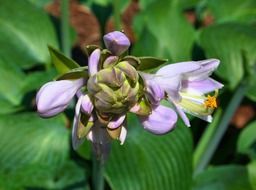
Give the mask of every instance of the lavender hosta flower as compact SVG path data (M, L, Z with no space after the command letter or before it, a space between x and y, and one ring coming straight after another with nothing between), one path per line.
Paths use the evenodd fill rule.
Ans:
M209 77L213 71L217 68L219 64L219 60L215 59L208 59L210 60L199 61L195 61L172 64L161 68L156 74L156 78L155 80L168 95L168 100L173 103L176 110L187 126L191 126L189 120L184 112L186 112L209 122L211 122L212 118L211 114L217 106L216 101L217 93L213 96L206 96L205 94L215 91L223 87L223 85ZM179 81L175 84L169 84L176 80Z
M147 68L146 62L151 67L165 62L166 60L149 57L137 57L126 55L131 41L121 32L115 31L104 35L104 42L107 49L93 46L88 47L88 67L79 67L73 66L70 72L64 74L56 81L45 84L39 91L36 99L38 111L41 116L48 117L53 116L64 110L74 95L78 95L78 100L76 105L72 133L72 145L75 150L87 139L91 141L93 145L95 153L100 157L106 159L110 149L110 144L112 139L116 139L120 141L120 145L124 143L128 132L126 128L126 114L129 112L136 113L144 129L154 134L165 134L174 129L177 121L177 113L181 116L185 123L189 126L189 121L184 111L206 120L210 121L213 110L217 107L216 100L217 92L213 97L207 94L222 87L222 84L208 77L219 65L218 60L208 60L196 62L186 62L169 65L163 67L155 74L150 74L140 71ZM172 108L166 107L160 104L163 99L167 99L173 104Z

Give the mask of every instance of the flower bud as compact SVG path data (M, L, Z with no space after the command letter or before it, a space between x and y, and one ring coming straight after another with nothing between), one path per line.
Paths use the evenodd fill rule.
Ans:
M114 32L109 33L105 35L104 35L103 39L106 46L108 50L110 50L112 54L116 55L120 55L126 51L129 47L130 46L130 42L129 40L124 33L118 31L114 31Z
M98 67L100 59L100 49L95 49L91 54L89 57L88 66L88 71L91 76L97 73L98 71Z
M68 105L71 100L78 90L82 87L84 83L84 79L80 79L76 80L65 80L55 81L47 83L43 86L41 88L37 94L36 99L37 109L39 114L43 117L50 117L56 115L64 110Z

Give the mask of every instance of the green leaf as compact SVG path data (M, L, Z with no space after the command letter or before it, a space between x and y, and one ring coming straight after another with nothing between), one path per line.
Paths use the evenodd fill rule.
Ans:
M253 190L256 190L256 162L254 159L254 161L248 164L247 167L249 178L251 185Z
M84 170L71 161L66 161L61 168L56 168L54 165L50 166L46 164L42 163L32 164L21 166L12 171L3 172L5 171L0 171L0 188L9 189L26 189L25 187L37 188L58 189L63 189L76 184L82 182L82 186L85 182L85 175Z
M41 9L34 6L33 4L26 0L13 2L13 1L0 0L0 5L1 3L0 10L0 42L1 46L0 51L0 57L3 57L8 60L8 62L15 66L19 68L29 68L37 64L48 63L49 61L49 54L47 48L47 44L57 47L57 41L55 33L54 28L49 18L45 12Z
M13 104L0 94L0 105L1 109L0 110L0 114L7 114L15 112L20 110L21 108L21 107L13 105Z
M140 125L136 116L134 115L128 115L128 135L125 143L122 147L118 142L113 143L110 157L106 166L105 176L112 190L131 190L152 189L187 190L191 188L192 172L192 140L190 132L189 134L189 129L183 126L179 126L173 131L168 134L161 136L153 135L144 130Z
M217 167L211 168L200 174L196 176L193 190L252 190L248 177L248 173L246 167L242 166L223 166L221 167Z
M154 69L160 67L160 66L168 61L168 59L162 59L154 57L138 57L138 58L140 61L140 66L139 64L138 70L147 70Z
M230 1L226 0L208 0L206 4L209 8L214 17L214 20L219 23L234 21L246 22L247 23L252 23L256 21L256 1L254 0L242 0L244 1L238 0L234 0Z
M21 90L23 87L23 79L25 78L25 74L20 70L14 66L8 61L7 60L2 58L0 54L0 74L1 78L0 83L0 95L1 93L3 97L10 102L15 105L18 105L22 98L22 95Z
M154 50L148 55L152 55L162 57L162 56L171 57L174 62L186 60L190 59L191 57L192 46L194 41L195 33L193 27L187 21L184 16L183 11L179 4L175 1L164 0L162 1L155 1L148 6L145 10L139 13L135 21L134 26L136 32L139 40L135 46L142 41L147 40L147 29L152 35L151 39L154 43L150 44L150 42L147 43ZM149 47L141 46L137 50L136 54L141 55L141 54L145 55L144 52L144 48L149 48Z
M89 77L88 72L88 68L87 66L85 67L81 67L73 69L69 71L68 72L61 75L57 77L57 80L73 79L83 78L86 79Z
M199 38L199 42L205 51L207 57L214 57L220 59L221 63L217 71L217 75L226 80L227 80L229 85L232 89L236 87L244 76L244 67L249 65L253 65L256 60L255 52L256 44L256 28L245 24L237 23L227 23L225 24L219 24L213 25L203 29L200 33Z
M243 129L243 130L240 134L237 145L237 151L241 153L247 154L249 156L253 159L255 159L256 157L256 125L256 121L254 121Z
M251 71L253 72L249 78L248 83L247 97L251 99L251 100L256 102L256 79L255 75L256 71L256 67L254 70L252 67Z
M52 60L52 62L56 68L59 73L62 74L66 73L73 69L80 67L76 62L71 59L67 57L59 51L50 46L49 45L49 50Z
M24 95L30 91L33 90L37 89L46 82L47 82L52 79L55 74L53 70L48 70L44 72L40 71L41 72L34 72L28 75L26 75L17 67L13 65L9 62L11 60L1 59L1 55L0 57L0 75L2 78L2 80L0 80L0 95L8 102L12 105L16 107L18 107L23 98Z
M47 164L51 166L53 165L57 167L62 165L65 160L66 160L69 149L69 131L65 127L66 123L65 119L63 115L54 118L48 119L44 119L40 118L37 114L31 113L21 113L23 114L9 115L4 116L6 117L1 117L0 124L0 135L1 133L0 142L0 161L1 169L12 169L22 165L41 163Z

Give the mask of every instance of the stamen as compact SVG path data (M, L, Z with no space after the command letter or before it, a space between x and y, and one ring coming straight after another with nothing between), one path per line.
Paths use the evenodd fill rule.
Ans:
M208 108L213 108L211 109L217 108L217 103L215 94L214 96L212 96L208 95L205 101L204 100L204 105Z

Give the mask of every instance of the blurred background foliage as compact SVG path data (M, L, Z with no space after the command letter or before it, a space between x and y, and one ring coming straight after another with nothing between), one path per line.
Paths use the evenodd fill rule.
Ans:
M51 62L47 47L49 45L58 49L63 47L63 38L69 38L72 58L81 65L87 65L87 58L83 51L84 46L90 44L101 44L102 35L117 28L123 29L132 41L131 53L140 56L154 56L168 58L170 63L191 60L198 60L215 57L221 60L221 65L213 77L225 84L219 99L219 108L211 125L196 119L192 121L192 128L186 128L180 121L174 131L161 137L152 135L143 130L136 118L131 114L128 118L128 136L124 145L120 146L118 142L113 142L112 150L106 165L104 175L106 184L104 189L123 190L166 190L256 190L256 127L255 112L256 90L256 0L130 0L69 0L69 35L64 37L61 28L60 1L46 0L0 0L0 155L0 190L58 189L87 190L92 189L91 184L92 173L91 146L87 141L76 153L71 149L70 136L74 104L73 102L65 113L50 119L42 119L36 114L35 99L36 91L45 83L53 79L58 74ZM214 144L210 139L219 139L211 154L206 152ZM205 155L209 158L203 161Z

